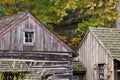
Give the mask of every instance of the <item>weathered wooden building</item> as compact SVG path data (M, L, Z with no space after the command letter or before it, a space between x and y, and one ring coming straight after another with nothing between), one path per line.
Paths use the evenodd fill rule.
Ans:
M120 30L119 30L115 28L89 28L89 29L79 46L79 48L77 50L78 54L79 52L79 57L77 58L84 66L86 70L86 80L120 80Z
M21 13L15 14L11 16L0 19L0 73L5 76L9 75L13 73L16 75L20 74L18 73L23 73L25 74L24 79L27 80L72 80L73 73L72 72L72 59L74 52L60 40L46 28L45 28L43 24L42 24L29 13L27 12L23 13Z

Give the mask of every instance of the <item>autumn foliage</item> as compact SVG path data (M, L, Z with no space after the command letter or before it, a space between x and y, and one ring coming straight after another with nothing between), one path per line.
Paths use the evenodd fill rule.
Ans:
M89 27L115 27L116 15L116 6L117 0L0 0L0 17L11 15L18 12L23 11L28 11L32 13L38 20L45 24L47 28L48 28L56 34L61 39L72 48L75 49L78 45Z

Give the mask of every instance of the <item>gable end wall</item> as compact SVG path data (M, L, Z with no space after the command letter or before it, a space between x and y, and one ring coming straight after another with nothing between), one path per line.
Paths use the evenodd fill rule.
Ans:
M0 34L0 51L50 51L65 52L72 52L72 50L68 47L58 39L57 38L56 36L46 29L45 29L44 25L43 25L36 20L33 16L29 14L29 15L24 16L28 18L24 18L24 17L20 19L17 21L16 22L16 23L9 27L5 31ZM35 35L34 36L34 41L32 46L26 46L24 43L24 32L27 31L33 31ZM28 26L25 25L28 23Z
M85 67L86 69L86 80L98 80L98 64L102 64L103 63L105 64L104 73L105 73L104 75L105 79L107 79L106 74L109 72L108 69L109 66L113 66L113 59L111 58L107 52L101 45L95 37L90 31L87 36L84 40L80 47L79 47L78 51L79 55L79 59ZM114 80L113 74L115 73L112 73L112 75L109 80ZM115 67L111 67L113 68Z

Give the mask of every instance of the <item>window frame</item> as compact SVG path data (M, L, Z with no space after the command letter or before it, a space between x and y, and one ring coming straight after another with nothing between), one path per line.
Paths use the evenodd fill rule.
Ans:
M29 30L25 30L23 34L23 41L24 45L29 46L33 46L34 45L35 37L35 32L30 30L28 31ZM32 39L31 37L32 41L33 42L26 42L26 38L25 34L28 33L32 33Z

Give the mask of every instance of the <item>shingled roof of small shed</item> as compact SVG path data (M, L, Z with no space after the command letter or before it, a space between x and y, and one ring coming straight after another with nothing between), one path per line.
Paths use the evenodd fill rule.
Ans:
M90 30L95 36L102 45L109 51L113 58L114 58L120 61L120 30L119 30L116 28L90 28Z

